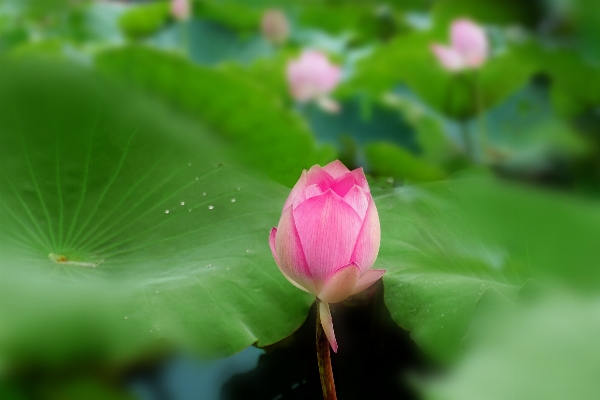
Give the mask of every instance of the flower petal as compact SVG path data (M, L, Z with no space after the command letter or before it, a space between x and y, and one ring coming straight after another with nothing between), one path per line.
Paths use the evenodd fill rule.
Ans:
M368 199L369 195L361 188L355 185L349 190L343 198L343 200L353 208L357 213L362 220L364 220L369 203Z
M431 49L438 60L445 69L449 71L458 71L464 68L464 64L461 55L457 51L452 48L440 45L435 44L431 46Z
M358 281L354 289L351 294L353 295L359 293L372 285L382 277L386 271L384 270L368 270Z
M467 19L460 19L452 23L451 30L451 46L461 57L465 65L471 67L479 67L486 59L488 51L488 41L485 31L478 25Z
M322 194L322 191L317 184L315 184L308 186L305 190L305 199L308 199L319 195Z
M319 314L322 327L329 342L333 351L337 353L338 346L336 341L330 309L328 303L324 302L319 302Z
M303 251L302 246L294 220L293 207L289 207L283 211L277 230L275 240L275 246L278 265L284 275L310 292L316 295L318 292L315 286Z
M330 175L333 179L337 180L343 177L351 171L339 160L335 160L321 168Z
M271 233L270 231L269 241L270 247L277 265L278 265L280 271L288 281L298 288L306 292L310 292L299 284L289 277L279 265L278 258L276 252L276 240L277 228L272 228Z
M366 193L370 193L370 190L367 179L365 175L362 167L354 170L350 172L355 179L357 185L363 189Z
M309 169L306 175L306 187L315 184L319 187L322 192L324 192L332 186L334 180L329 173L328 173L318 165L315 165Z
M304 192L306 187L307 175L307 171L304 169L298 181L294 186L283 207L284 210L291 205L296 205L305 200Z
M372 198L368 198L369 204L360 233L352 254L352 261L356 263L360 268L363 274L370 270L376 260L380 245L380 239L381 235L379 218L376 206Z
M322 194L307 200L296 208L293 212L295 223L307 264L313 279L318 282L323 282L335 271L341 266L349 264L362 224L362 220L352 207L331 190L328 190Z
M269 244L274 258L277 263L277 257L275 244L276 238L277 228L273 227L271 231L269 237Z
M348 192L355 184L356 182L354 177L349 173L340 180L335 183L331 186L331 189L335 192L341 197L344 197Z
M337 303L343 301L351 295L360 277L360 271L357 265L352 263L338 269L335 273L328 278L323 288L318 296L323 302L330 303Z

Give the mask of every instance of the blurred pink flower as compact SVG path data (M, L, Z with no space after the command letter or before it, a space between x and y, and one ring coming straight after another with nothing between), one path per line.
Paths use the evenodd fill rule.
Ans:
M284 13L278 9L271 9L266 11L263 15L261 23L261 31L267 40L274 44L281 44L285 42L289 36L290 30L288 21Z
M371 270L378 253L380 242L380 224L377 210L362 168L350 171L338 160L321 168L318 164L304 171L287 199L277 228L272 229L269 240L273 256L283 275L295 286L318 297L321 301L321 322L333 350L337 353L337 344L334 333L329 304L340 302L370 286L383 276L385 270Z
M178 20L187 20L191 15L191 6L189 0L172 0L170 5L171 9L171 13L174 18Z
M319 105L325 104L329 107L323 107L327 111L336 111L340 106L331 106L333 101L327 97L335 88L339 83L341 76L341 68L331 63L330 63L326 55L318 51L312 50L304 50L299 59L288 62L287 67L287 78L291 94L294 99L300 102L316 101Z
M486 60L488 55L488 42L487 37L483 28L471 21L466 19L460 19L453 22L451 28L451 44L449 47L438 44L434 44L430 47L437 58L444 68L450 71L459 71L470 68L480 68Z

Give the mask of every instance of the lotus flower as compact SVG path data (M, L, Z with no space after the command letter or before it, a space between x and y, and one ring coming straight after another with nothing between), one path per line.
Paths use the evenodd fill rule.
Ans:
M318 297L321 301L320 306L321 324L332 348L337 353L337 344L334 333L329 304L340 302L372 285L384 274L385 270L372 270L380 246L380 224L377 210L362 168L350 171L339 160L322 167L316 165L303 173L291 192L286 202L277 228L273 228L270 235L270 246L275 260L283 275L295 286Z
M451 28L451 44L449 47L438 44L432 44L431 49L443 67L448 70L453 72L471 68L480 68L486 60L488 55L488 41L485 32L480 26L469 20L465 19L460 19L453 22Z
M341 69L337 66L329 62L327 56L319 51L311 50L305 50L297 60L290 61L287 66L287 78L291 94L294 99L302 103L310 101L315 101L325 110L331 112L338 112L339 106L332 100L328 96L339 83L341 76Z
M283 12L277 9L272 9L266 11L263 15L261 23L261 31L267 40L274 44L283 44L287 39L290 32L288 20Z
M188 0L171 0L171 13L174 18L181 21L185 20L189 18L191 14L191 6Z

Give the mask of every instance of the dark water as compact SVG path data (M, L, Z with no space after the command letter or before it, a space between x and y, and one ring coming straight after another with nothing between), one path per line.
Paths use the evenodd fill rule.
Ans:
M246 400L259 399L269 400L322 399L316 356L315 337L316 315L314 305L304 324L292 336L264 349L251 347L236 355L223 360L206 363L187 357L177 357L132 377L130 386L139 398L145 400L177 400L206 399ZM340 400L362 399L417 399L417 393L410 381L410 377L426 372L432 366L411 340L408 333L394 323L383 303L382 286L380 282L377 287L363 298L351 300L332 308L335 329L339 347L338 353L332 356L337 393Z

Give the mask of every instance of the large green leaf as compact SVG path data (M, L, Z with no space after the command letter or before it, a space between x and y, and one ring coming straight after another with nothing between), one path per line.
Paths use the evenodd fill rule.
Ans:
M95 80L78 69L57 70L40 62L36 65L3 66L0 81L0 276L0 357L21 361L29 359L59 362L72 357L123 358L164 337L174 345L217 354L231 354L253 343L268 345L290 334L303 322L311 300L282 278L272 258L267 241L269 229L276 224L288 190L231 162L231 150L201 125L190 123L155 103L148 102L103 80Z
M416 187L405 187L376 197L382 225L382 244L376 267L389 270L384 276L385 300L393 318L402 327L411 331L414 339L425 351L442 360L450 359L458 352L460 340L465 333L475 306L484 291L493 288L508 298L513 298L523 283L531 276L543 282L560 282L581 290L597 290L600 286L600 274L596 266L600 251L595 243L600 231L600 210L597 205L511 186L480 178L466 178Z
M314 140L310 131L302 119L284 108L279 95L237 73L211 69L193 65L183 58L142 47L132 47L107 52L98 56L97 65L102 70L126 79L164 98L216 128L219 134L240 144L238 157L252 165L262 169L275 179L290 186L294 184L298 177L298 172L314 164L317 159Z
M597 376L600 371L600 347L596 344L600 330L600 305L597 299L593 301L553 296L539 304L510 312L506 311L494 321L490 320L480 331L479 343L453 368L448 376L429 383L424 389L427 399L446 400L467 400L484 399L495 400L518 399L595 399L600 391L600 385Z

